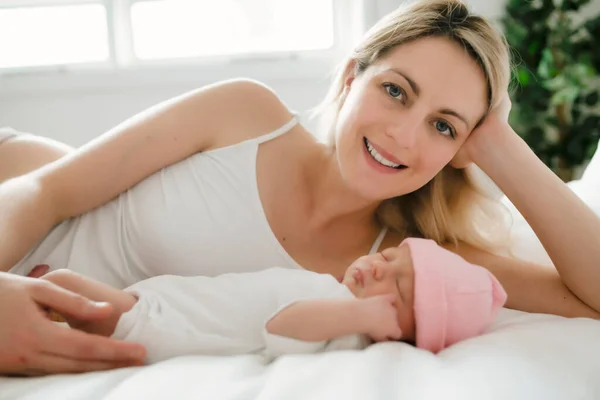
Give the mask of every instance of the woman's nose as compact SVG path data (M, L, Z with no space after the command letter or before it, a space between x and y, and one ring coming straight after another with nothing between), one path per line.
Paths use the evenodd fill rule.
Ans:
M386 135L392 138L397 144L399 146L403 148L413 148L416 143L421 123L423 119L418 113L418 111L412 112L408 111L389 124L386 131Z

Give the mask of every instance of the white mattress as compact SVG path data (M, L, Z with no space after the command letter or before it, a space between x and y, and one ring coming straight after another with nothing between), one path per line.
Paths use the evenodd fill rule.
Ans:
M463 400L502 399L553 400L600 399L600 322L587 319L568 319L552 316L527 314L510 310L503 310L487 334L461 343L442 352L436 356L403 343L380 343L363 351L337 352L316 355L286 356L267 366L256 356L224 357L183 357L148 366L106 372L22 379L0 377L0 399L52 400L93 399L119 400L142 399L322 399L362 400L367 399L459 399Z

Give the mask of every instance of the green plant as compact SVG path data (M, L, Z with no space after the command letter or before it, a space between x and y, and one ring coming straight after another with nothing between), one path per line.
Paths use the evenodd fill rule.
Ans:
M600 70L600 13L591 13L590 0L508 0L505 15L501 21L509 44L514 51L516 64L512 77L519 83L511 95L512 101L511 124L539 157L565 181L571 180L577 168L592 157L600 137L600 78L598 74Z

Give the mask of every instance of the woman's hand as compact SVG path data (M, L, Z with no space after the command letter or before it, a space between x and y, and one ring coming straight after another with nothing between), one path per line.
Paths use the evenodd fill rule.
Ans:
M52 315L60 317L55 320L66 322L73 328L89 333L105 336L111 336L114 332L122 314L127 312L134 306L137 301L136 297L130 293L117 289L106 284L83 276L67 269L59 269L43 275L40 279L49 281L65 289L89 299L98 302L106 302L112 306L112 312L108 317L101 320L85 320L60 313L52 309Z
M478 164L478 157L485 156L485 151L490 150L494 148L493 142L498 140L499 136L504 134L508 131L512 131L508 123L508 119L512 105L508 92L505 92L501 102L486 116L483 121L470 135L450 163L452 167L460 169L465 168L472 163Z
M41 375L52 373L67 373L104 370L128 366L141 365L145 356L145 349L139 344L121 342L104 337L66 328L54 323L47 318L44 312L44 308L50 308L62 314L84 321L101 320L111 315L112 308L109 304L96 303L47 281L4 273L0 273L0 374Z

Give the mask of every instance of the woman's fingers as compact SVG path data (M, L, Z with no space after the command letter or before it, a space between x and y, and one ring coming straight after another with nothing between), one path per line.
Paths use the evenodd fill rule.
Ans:
M49 322L49 327L42 336L42 351L65 357L82 360L122 361L127 360L142 361L145 356L145 348L139 344L117 341L103 336L86 333L78 330L68 329ZM78 294L69 291L47 281L37 281L30 290L31 298L42 306L51 308L60 314L79 321L100 320L110 317L113 308L107 303L96 303Z
M77 316L82 320L101 320L110 316L111 308L107 306L95 306L93 302L59 287L48 281L18 276L0 272L0 373L25 374L38 374L105 369L126 365L139 365L145 357L145 349L139 344L121 342L98 335L93 335L61 326L50 321L45 317L43 310L47 308L57 309L63 313Z
M81 331L60 326L50 323L52 327L46 330L41 340L41 351L53 355L70 359L85 361L122 362L141 362L145 357L145 350L143 346L139 344L120 341L106 337L88 333Z
M90 300L78 294L65 289L48 281L40 280L32 284L29 290L31 298L41 306L49 308L62 315L69 316L81 320L94 320L106 318L111 314L112 306L107 303L98 303Z
M42 353L37 355L30 360L26 369L20 373L29 376L40 376L47 375L49 370L53 373L76 373L107 370L141 365L141 363L123 362L92 361L86 360L72 359L59 356L52 354Z

